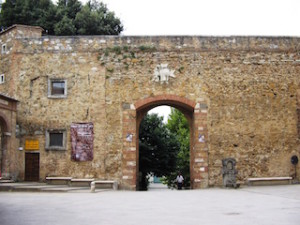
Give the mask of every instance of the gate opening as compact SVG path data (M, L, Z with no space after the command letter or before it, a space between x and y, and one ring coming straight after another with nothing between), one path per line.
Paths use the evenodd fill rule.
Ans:
M183 186L184 189L190 189L190 127L191 125L183 114L175 108L167 106L159 106L148 111L142 120L139 129L139 159L138 186L137 190L146 190L150 187L157 187L152 183L161 183L170 188L177 188L176 178L179 173L184 177Z
M139 156L139 134L141 122L148 111L158 106L165 105L178 109L188 121L190 132L190 178L191 188L195 189L208 187L208 150L207 133L208 135L207 126L207 105L203 98L199 98L197 102L181 97L174 95L159 95L139 100L133 104L124 104L123 111L123 138L122 161L122 175L121 188L132 190L139 190Z

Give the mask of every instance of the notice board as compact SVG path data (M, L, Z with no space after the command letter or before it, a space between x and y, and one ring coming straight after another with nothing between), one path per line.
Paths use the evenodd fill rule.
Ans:
M75 161L89 161L93 160L93 144L94 136L93 127L93 123L72 123L71 126L71 159Z
M25 150L30 151L31 151L39 150L39 140L26 139L25 142Z

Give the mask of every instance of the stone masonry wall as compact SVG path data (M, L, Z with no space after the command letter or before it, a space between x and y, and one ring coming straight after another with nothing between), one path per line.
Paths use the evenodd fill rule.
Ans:
M40 142L40 175L42 179L47 175L70 176L81 178L91 177L122 180L123 116L124 109L133 105L139 100L160 95L175 95L195 102L206 101L208 135L205 139L208 151L204 160L208 167L207 176L209 186L222 186L221 160L230 156L237 160L238 180L243 181L249 177L274 176L288 176L292 174L293 168L290 162L290 157L295 154L299 156L299 147L297 103L297 91L300 86L300 38L224 37L111 37L101 36L79 37L47 37L17 39L15 44L16 48L9 71L15 78L14 88L12 96L20 101L18 108L17 121L22 131L21 144L27 138L37 138ZM71 162L70 127L71 122L94 122L94 160L90 162ZM45 150L45 130L50 129L67 129L67 151L53 151ZM48 78L63 78L67 80L67 99L48 99ZM161 64L167 64L169 69L174 70L175 78L171 77L168 83L154 82L153 75L156 67ZM8 92L8 88L0 85L0 91Z
M42 28L38 27L19 25L15 25L8 28L4 31L0 32L0 58L1 64L0 71L0 75L3 74L5 75L5 79L6 85L1 85L1 91L6 94L14 97L17 85L15 82L16 76L14 76L15 71L14 62L16 62L15 58L15 52L18 46L16 39L25 38L37 38L41 37L42 32ZM3 45L5 48L5 52L3 52Z
M211 185L221 182L220 170L221 162L221 158L232 157L237 159L237 168L239 172L238 176L241 181L248 177L281 176L291 175L292 165L291 167L290 159L293 154L299 155L299 149L298 140L296 136L298 123L296 111L296 91L299 85L299 65L294 60L296 55L292 52L275 52L266 54L265 52L256 52L249 54L249 52L236 52L225 54L229 58L216 57L210 68L215 68L209 71L214 73L214 76L204 78L207 82L209 89L210 103L210 167L211 171L209 180ZM218 65L222 65L221 69Z

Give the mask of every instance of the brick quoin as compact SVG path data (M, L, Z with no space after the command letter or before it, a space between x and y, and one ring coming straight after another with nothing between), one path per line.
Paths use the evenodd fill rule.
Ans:
M122 175L122 184L125 188L133 190L138 189L138 174L139 170L138 166L139 158L139 145L138 136L140 123L148 111L158 106L167 105L179 109L186 117L190 125L190 165L191 185L194 189L207 187L208 183L208 158L207 143L199 143L198 137L200 134L207 137L207 112L202 110L197 109L197 102L178 96L165 94L167 95L160 95L138 100L134 105L135 109L124 109L123 114L123 142ZM132 133L132 141L128 140L127 137ZM205 104L205 102L198 102L198 105ZM136 130L132 128L136 126Z

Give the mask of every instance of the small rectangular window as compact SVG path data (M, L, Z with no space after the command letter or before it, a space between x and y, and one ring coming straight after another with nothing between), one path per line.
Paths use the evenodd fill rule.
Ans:
M51 98L65 98L67 95L67 84L66 80L60 79L49 79L48 84L48 97Z
M2 74L0 76L0 84L3 84L5 81L5 76L6 75Z
M3 44L1 49L1 53L4 54L5 54L7 49L6 48L6 44Z
M49 133L50 139L49 147L57 146L62 147L63 147L63 133L51 133L53 132Z
M46 131L46 149L49 150L66 150L66 130L50 130Z
M65 91L65 82L63 81L52 81L51 84L51 95L64 95Z

